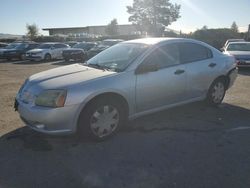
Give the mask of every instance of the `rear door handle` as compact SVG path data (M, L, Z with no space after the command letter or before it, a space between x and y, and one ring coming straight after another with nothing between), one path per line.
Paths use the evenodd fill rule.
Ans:
M184 73L186 71L179 69L177 70L176 70L174 74L179 75Z
M209 66L210 67L212 68L216 66L218 64L214 63L210 63Z

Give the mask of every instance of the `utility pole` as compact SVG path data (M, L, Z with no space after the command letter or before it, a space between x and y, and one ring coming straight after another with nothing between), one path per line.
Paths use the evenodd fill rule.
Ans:
M153 28L154 32L154 35L158 35L157 28L156 12L156 9L155 0L153 0L153 24L154 30Z
M248 30L248 34L247 39L249 42L250 38L250 25L249 23Z

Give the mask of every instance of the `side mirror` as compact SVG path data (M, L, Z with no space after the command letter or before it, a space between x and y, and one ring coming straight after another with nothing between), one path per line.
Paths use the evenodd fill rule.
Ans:
M142 74L150 72L155 72L159 70L158 65L156 64L143 64L139 65L135 71L135 74Z
M224 47L220 48L221 53L222 52L226 51L225 50Z

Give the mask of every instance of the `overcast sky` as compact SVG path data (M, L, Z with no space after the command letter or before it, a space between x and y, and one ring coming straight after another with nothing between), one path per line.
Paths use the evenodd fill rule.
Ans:
M113 18L117 18L119 24L128 24L128 18L129 16L126 11L126 5L132 5L133 0L53 0L1 0L0 13L0 33L18 34L22 35L26 33L25 25L35 23L38 25L42 34L49 34L46 32L41 31L41 28L56 27L76 27L98 25L107 25ZM241 31L246 31L248 26L250 23L250 0L169 0L173 3L181 4L181 18L168 27L183 32L194 31L199 28L201 28L205 25L209 28L221 28L230 27L233 21L235 20Z

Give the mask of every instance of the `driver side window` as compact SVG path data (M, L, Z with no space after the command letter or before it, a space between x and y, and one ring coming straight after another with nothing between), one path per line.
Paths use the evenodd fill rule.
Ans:
M162 69L168 67L180 64L180 58L179 49L177 45L178 44L167 44L156 49L152 52L149 55L144 61L143 65L155 65L159 68L157 69Z

